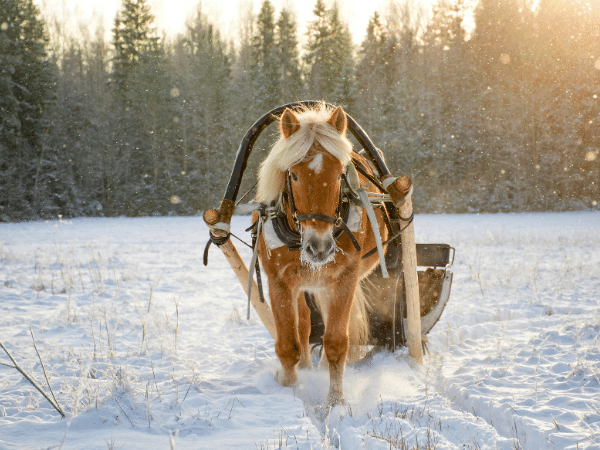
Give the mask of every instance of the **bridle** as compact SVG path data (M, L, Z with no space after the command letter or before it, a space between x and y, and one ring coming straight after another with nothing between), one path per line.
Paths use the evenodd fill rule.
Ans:
M302 228L300 222L307 220L316 220L328 222L333 224L333 228L332 232L335 240L344 232L350 239L356 250L360 251L361 247L353 234L346 224L350 204L343 191L342 186L342 181L340 181L340 191L338 203L334 217L322 214L316 214L312 213L306 214L299 214L295 204L291 181L291 175L288 169L286 173L286 179L287 189L286 196L290 209L291 218L296 228L295 232L301 237L300 232Z

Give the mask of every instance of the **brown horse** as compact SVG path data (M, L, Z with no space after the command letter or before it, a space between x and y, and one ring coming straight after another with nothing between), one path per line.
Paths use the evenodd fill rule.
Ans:
M363 259L366 253L375 247L376 241L364 208L356 207L355 232L344 232L335 237L333 229L340 226L341 217L339 213L345 171L355 162L366 168L370 167L363 157L352 151L352 145L346 136L347 126L346 114L341 107L333 110L322 105L316 108L293 111L287 108L280 118L279 127L281 135L260 168L257 201L273 205L286 215L289 227L300 233L300 250L291 250L286 246L272 247L265 239L265 233L260 234L258 244L259 256L268 279L269 294L277 332L275 350L283 368L277 375L278 381L285 386L297 383L297 368L312 368L309 344L311 323L310 310L306 303L304 292L313 293L325 324L323 340L324 354L329 367L330 385L327 400L329 405L344 404L343 373L350 348L368 342L368 328L365 297L361 293L360 282L379 264L378 253ZM377 208L376 214L380 236L384 242L388 236L382 211ZM359 179L361 188L369 181L360 174ZM366 190L375 192L376 188L371 184Z

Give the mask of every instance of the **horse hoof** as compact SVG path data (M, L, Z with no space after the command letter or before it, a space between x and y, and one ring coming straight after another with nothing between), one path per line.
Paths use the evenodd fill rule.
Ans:
M298 380L297 373L296 375L295 370L293 374L285 373L285 371L281 370L277 370L276 374L276 378L280 385L285 386L290 386L296 384Z
M329 393L327 399L327 403L330 408L332 408L339 405L345 405L345 399L343 394L335 394Z
M309 361L303 361L301 360L298 365L298 369L313 370L314 368L312 361L308 360Z

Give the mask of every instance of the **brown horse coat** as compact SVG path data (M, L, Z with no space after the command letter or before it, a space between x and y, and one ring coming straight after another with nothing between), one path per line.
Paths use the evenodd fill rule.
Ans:
M333 223L316 219L304 220L296 224L291 216L289 202L284 201L282 194L286 189L286 177L289 176L292 193L298 214L319 214L334 217L340 196L342 174L353 159L361 161L363 166L369 167L364 158L351 150L351 145L346 138L347 120L343 109L328 110L324 107L297 112L288 109L282 114L279 124L281 137L262 166L259 179L258 200L266 203L277 200L287 213L290 226L299 228L302 238L302 251L290 251L285 246L267 251L263 235L259 236L258 249L263 269L268 277L269 295L277 332L275 350L282 366L277 379L283 385L291 385L297 382L297 368L313 368L309 346L310 326L310 311L305 301L304 292L314 293L325 322L325 332L323 338L324 354L329 366L330 380L328 403L332 405L343 403L343 373L350 346L364 343L368 337L368 327L365 298L361 293L360 280L366 277L379 263L377 253L363 260L363 255L375 247L375 238L365 211L361 209L362 216L360 230L353 234L362 248L358 251L344 232L336 241L332 234ZM388 239L382 211L377 208L376 213L382 240ZM360 174L360 185L364 186L368 181ZM366 191L377 191L371 184Z

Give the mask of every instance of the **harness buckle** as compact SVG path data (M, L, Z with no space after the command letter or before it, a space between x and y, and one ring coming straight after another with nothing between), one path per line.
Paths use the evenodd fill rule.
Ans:
M343 221L343 217L342 219L340 212L337 212L334 224L335 227L340 227Z

